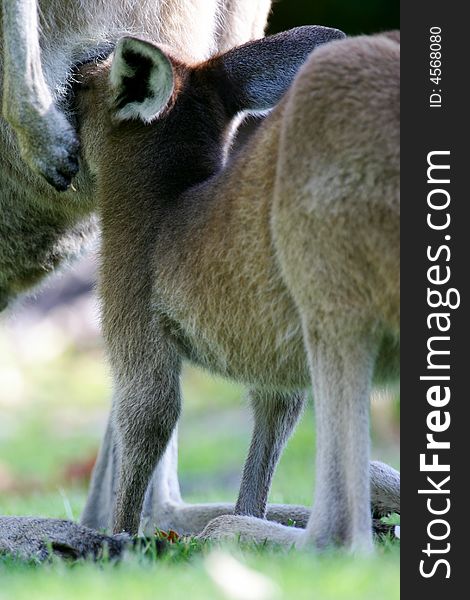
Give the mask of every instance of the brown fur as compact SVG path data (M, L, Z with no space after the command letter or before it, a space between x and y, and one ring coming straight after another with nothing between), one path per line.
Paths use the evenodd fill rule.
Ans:
M178 419L180 406L178 379L181 360L185 358L214 372L243 382L255 389L293 393L308 386L312 376L316 404L318 437L316 500L304 540L323 546L335 542L364 547L370 546L368 451L368 400L375 359L381 352L397 362L393 339L399 335L399 155L398 150L399 48L395 41L381 36L336 42L317 50L300 71L290 90L242 152L224 168L223 159L228 125L237 107L237 89L216 93L234 80L221 81L220 68L227 65L227 59L214 60L191 70L174 60L175 92L161 116L149 126L137 121L117 121L108 107L113 94L107 75L109 64L87 68L84 77L89 90L81 96L82 134L88 162L97 173L103 226L102 272L103 324L118 393L115 416L123 451L123 464L114 529L135 532L147 480ZM261 41L257 52L267 52Z
M18 296L29 292L52 272L66 265L90 247L97 234L95 183L85 162L81 160L79 173L68 191L60 193L53 188L65 190L78 167L78 147L70 95L75 66L109 52L122 35L142 35L171 47L175 54L189 61L201 61L218 51L224 51L236 44L262 36L270 7L269 0L0 0L0 95L2 100L0 124L0 312L13 304ZM176 463L176 435L167 456L155 473L149 491L160 490L161 494L149 493L146 508L151 530L156 526L181 527L183 532L194 531L194 522L206 524L211 517L227 511L227 505L189 506L180 497ZM109 527L113 492L117 476L114 465L119 462L112 424L109 422L92 480L91 489L82 518L84 524L97 529ZM284 520L288 519L296 507L288 507ZM281 507L274 507L277 519Z

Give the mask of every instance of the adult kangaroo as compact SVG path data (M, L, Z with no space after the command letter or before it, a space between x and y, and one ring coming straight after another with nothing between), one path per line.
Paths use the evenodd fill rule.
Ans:
M369 550L372 542L368 403L373 374L397 376L399 323L399 46L392 36L361 37L344 41L339 31L315 26L299 28L242 46L190 67L163 48L130 36L120 41L112 59L83 68L83 84L78 88L79 123L87 163L96 175L102 225L101 293L103 302L103 325L116 391L113 417L123 455L114 516L114 532L137 533L148 480L173 434L180 414L179 378L182 360L189 360L216 373L242 382L251 387L256 419L254 435L234 516L221 517L206 528L205 535L245 530L249 536L325 547L334 544ZM313 383L317 425L317 458L315 502L305 531L255 518L264 516L273 466L302 404L303 390ZM264 111L277 106L241 152L226 164L224 159L233 118L242 110Z

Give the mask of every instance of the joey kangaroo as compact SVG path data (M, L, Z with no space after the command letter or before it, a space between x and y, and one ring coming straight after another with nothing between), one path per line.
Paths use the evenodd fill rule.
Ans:
M122 456L113 530L136 533L148 479L172 436L180 411L179 373L183 359L250 386L255 410L255 431L234 516L222 516L209 524L203 535L222 535L239 530L244 536L325 547L334 543L368 550L371 545L368 402L373 373L390 376L397 366L399 311L399 214L398 175L399 45L386 35L334 41L315 50L295 78L298 69L317 44L343 36L338 31L319 27L303 27L245 45L190 68L168 50L137 38L125 37L119 43L112 59L83 68L83 84L77 98L81 137L88 166L96 175L103 230L101 281L104 332L115 383L114 419ZM304 391L313 383L317 426L316 490L312 513L304 531L261 520L277 454L296 420ZM241 153L224 165L224 151L235 115L244 110L267 110L279 103Z

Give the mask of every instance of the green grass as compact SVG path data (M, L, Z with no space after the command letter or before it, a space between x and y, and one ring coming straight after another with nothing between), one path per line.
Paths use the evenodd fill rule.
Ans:
M193 600L222 599L227 597L211 578L206 565L210 553L220 551L209 545L202 547L186 543L178 544L159 559L142 553L130 554L122 563L114 564L104 561L98 565L85 562L70 564L57 561L45 565L25 564L9 559L0 560L0 599L36 599L123 598L159 598L180 600L186 598ZM233 546L223 550L235 556L237 560L267 577L280 591L280 597L288 599L357 600L394 600L399 597L398 582L398 553L395 548L379 548L375 556L366 558L353 557L338 553L324 556L316 556L311 553L251 547L241 549Z
M109 387L100 351L79 352L68 349L45 364L18 362L0 338L0 361L7 381L20 379L17 392L0 396L0 514L37 515L64 518L78 518L85 502L86 482L67 479L69 464L90 458L96 451L108 409L107 392ZM70 563L57 560L41 565L0 557L0 600L20 599L131 598L197 599L227 598L212 578L207 567L208 558L219 549L210 545L181 540L168 546L164 555L157 557L151 550L130 552L119 564L103 560L96 564L82 561ZM183 381L185 403L180 431L180 472L183 494L187 501L234 500L251 432L251 423L242 388L188 368ZM382 539L372 557L353 557L341 553L322 555L263 546L231 546L223 551L236 556L237 560L269 578L279 590L278 599L317 599L386 600L399 598L399 543ZM270 501L311 504L314 478L314 416L310 406L306 411L282 458L273 483ZM384 423L392 422L396 404L384 403L374 407L374 456L398 465L398 452L391 433L384 429ZM2 489L2 468L11 483Z

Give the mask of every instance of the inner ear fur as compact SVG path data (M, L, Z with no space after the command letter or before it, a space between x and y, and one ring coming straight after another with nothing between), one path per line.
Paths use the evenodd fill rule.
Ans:
M112 107L118 120L124 120L139 119L147 123L157 118L166 107L173 92L174 83L173 68L169 57L157 46L149 42L133 37L125 37L118 42L113 59L110 75L110 79L114 93Z

